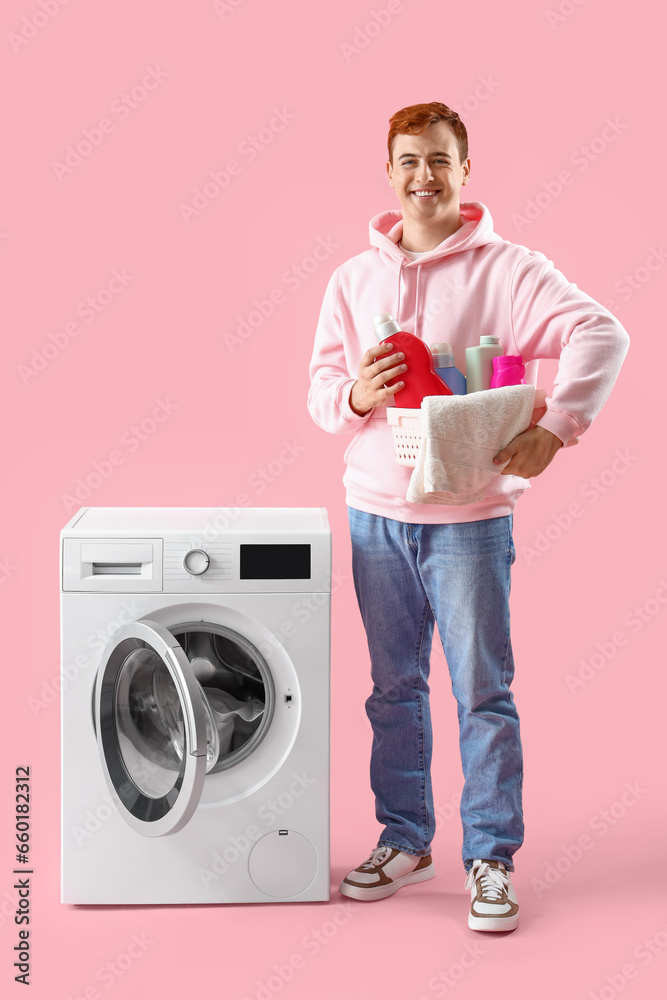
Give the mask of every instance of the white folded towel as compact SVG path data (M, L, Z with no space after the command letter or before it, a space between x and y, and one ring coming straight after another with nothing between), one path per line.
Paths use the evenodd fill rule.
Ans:
M411 477L406 496L408 502L464 505L482 500L492 479L500 474L509 461L499 465L493 464L493 457L515 437L530 426L535 398L535 388L532 383L480 391L465 395L424 397L421 408L422 439L417 456L417 464Z

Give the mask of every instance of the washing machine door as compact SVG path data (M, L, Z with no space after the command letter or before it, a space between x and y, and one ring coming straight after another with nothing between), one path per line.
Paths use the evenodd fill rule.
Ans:
M97 738L105 778L122 817L138 833L151 837L176 833L190 820L199 803L206 771L207 736L206 717L202 691L183 648L169 631L158 623L144 620L119 627L103 652L95 687L95 715Z

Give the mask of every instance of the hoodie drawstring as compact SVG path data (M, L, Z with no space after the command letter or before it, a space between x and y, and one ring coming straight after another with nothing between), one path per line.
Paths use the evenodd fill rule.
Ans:
M417 268L415 307L415 326L414 335L419 337L420 320L419 303L420 279L420 275L422 264L418 262ZM402 259L399 265L398 278L397 301L394 317L400 328L403 329L400 319L401 291L401 286L402 274L405 263Z

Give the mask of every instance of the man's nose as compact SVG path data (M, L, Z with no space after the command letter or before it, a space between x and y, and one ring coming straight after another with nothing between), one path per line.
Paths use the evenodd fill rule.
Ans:
M434 175L430 165L427 161L420 164L418 172L418 177L419 181L427 182L433 179Z

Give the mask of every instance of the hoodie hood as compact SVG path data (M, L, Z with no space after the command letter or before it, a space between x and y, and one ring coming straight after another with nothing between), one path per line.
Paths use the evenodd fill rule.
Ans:
M491 214L483 204L478 202L460 203L460 215L463 222L459 229L431 251L415 259L408 257L398 245L403 233L403 219L401 210L392 210L381 213L372 218L369 228L371 245L378 249L381 260L396 273L396 302L392 315L400 326L401 298L401 287L404 268L409 274L416 270L415 304L415 335L421 336L420 291L422 269L446 257L502 240L494 231Z
M498 241L502 238L493 231L493 222L490 212L482 203L476 202L460 203L460 214L463 224L459 229L430 252L413 261L406 256L398 245L403 233L403 219L401 210L390 210L374 216L370 221L369 230L371 246L377 247L382 258L396 267L425 264L449 255Z

